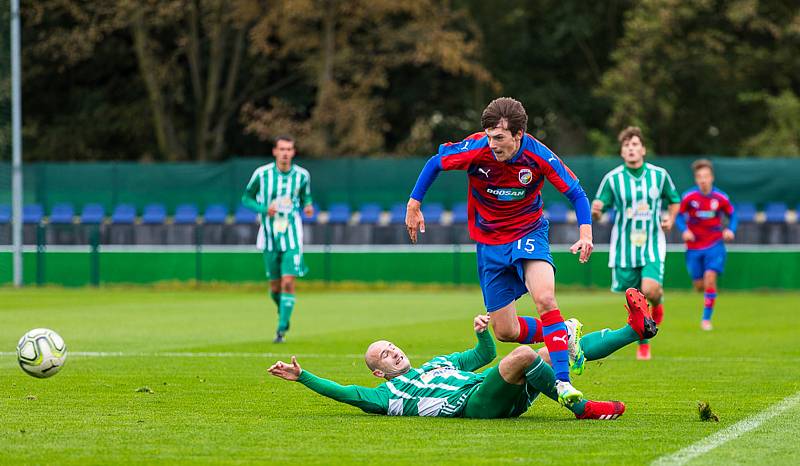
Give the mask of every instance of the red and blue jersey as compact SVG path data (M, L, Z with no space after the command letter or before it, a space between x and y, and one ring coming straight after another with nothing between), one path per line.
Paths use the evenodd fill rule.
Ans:
M591 223L587 199L577 177L552 151L529 134L524 134L520 149L512 159L498 162L489 146L488 137L483 132L473 134L458 143L446 143L441 145L437 154L427 164L411 196L420 202L439 170L466 170L468 177L468 226L471 238L480 243L494 245L510 243L537 229L542 223L543 202L540 192L546 179L570 199L578 212L579 224Z
M725 193L715 188L706 196L699 188L695 187L683 193L676 225L682 232L688 228L695 236L695 241L686 243L687 249L692 250L704 249L714 246L722 241L722 214L728 215L729 221L729 228L735 232L736 226L736 219L733 206Z

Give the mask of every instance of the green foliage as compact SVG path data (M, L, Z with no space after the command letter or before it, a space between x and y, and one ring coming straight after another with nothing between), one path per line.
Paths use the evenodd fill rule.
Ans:
M615 0L589 3L577 0L456 0L448 3L435 0L284 0L265 2L254 0L99 0L23 1L23 84L25 157L34 160L209 160L269 153L268 139L283 132L297 134L301 152L311 156L400 154L429 155L440 142L456 140L477 129L480 113L488 101L500 95L514 95L527 106L530 132L563 155L617 153L613 137L624 125L639 124L653 142L649 151L662 154L798 155L796 95L800 94L800 8L795 0Z

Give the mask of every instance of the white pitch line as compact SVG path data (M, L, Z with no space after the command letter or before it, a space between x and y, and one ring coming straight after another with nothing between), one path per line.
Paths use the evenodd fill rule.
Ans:
M674 453L663 456L653 461L652 465L682 465L738 437L759 427L767 421L792 408L800 402L800 391L755 415L742 420L691 445Z

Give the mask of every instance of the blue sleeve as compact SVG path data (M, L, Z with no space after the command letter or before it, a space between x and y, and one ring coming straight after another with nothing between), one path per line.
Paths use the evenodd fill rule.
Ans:
M675 219L675 225L679 230L682 233L686 231L687 227L687 225L684 213L678 213L678 214Z
M422 170L412 191L410 197L418 201L422 202L423 199L427 191L435 180L442 168L440 155L435 155L429 159Z
M736 210L734 209L729 216L729 223L728 227L731 231L735 233L738 226L738 217L736 213Z
M575 210L578 224L581 225L587 224L592 225L591 214L591 210L587 195L580 185L576 183L566 194L566 196L572 204Z

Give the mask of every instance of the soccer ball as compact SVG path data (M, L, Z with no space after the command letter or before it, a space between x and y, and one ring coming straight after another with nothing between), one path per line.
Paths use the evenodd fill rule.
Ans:
M19 364L23 371L32 376L39 378L49 378L59 372L65 361L67 354L66 345L63 339L53 330L42 328L38 328L29 331L20 339L17 348L17 355Z

